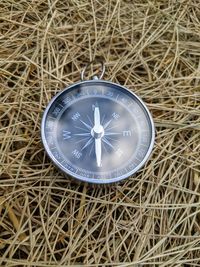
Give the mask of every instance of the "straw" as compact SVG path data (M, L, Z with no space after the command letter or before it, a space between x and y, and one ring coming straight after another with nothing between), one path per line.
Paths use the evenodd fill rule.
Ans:
M2 0L0 4L0 186L0 266L124 266L200 266L200 193L199 189L200 179L200 66L199 62L200 14L198 1L145 1L139 0L133 1L123 0L119 1L41 0L24 1ZM143 168L133 177L128 178L124 182L109 186L93 186L76 183L73 179L64 176L51 162L47 156L41 143L40 128L42 114L47 104L53 96L67 86L80 80L80 73L86 63L97 58L104 59L106 67L105 79L124 85L141 97L152 113L156 128L156 141L152 156ZM93 71L99 72L96 64ZM86 74L88 79L92 70Z

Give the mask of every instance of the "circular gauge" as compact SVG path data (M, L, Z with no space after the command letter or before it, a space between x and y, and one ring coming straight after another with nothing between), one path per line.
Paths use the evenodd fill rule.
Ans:
M124 87L113 83L102 80L90 80L77 83L67 88L55 96L49 104L46 109L43 116L41 131L43 144L49 156L58 168L68 175L72 176L80 180L95 183L110 183L122 180L133 174L141 168L148 158L152 150L154 142L154 127L152 118L148 110L142 101L133 93Z

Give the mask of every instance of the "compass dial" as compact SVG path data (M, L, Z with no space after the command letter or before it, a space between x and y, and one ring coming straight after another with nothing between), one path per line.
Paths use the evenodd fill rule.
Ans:
M154 128L152 118L144 104L137 96L122 86L113 83L100 80L92 80L78 83L71 86L55 96L49 104L44 114L42 122L42 138L46 151L55 164L64 172L80 180L96 183L108 183L118 181L131 175L137 171L145 162L150 154L154 141Z

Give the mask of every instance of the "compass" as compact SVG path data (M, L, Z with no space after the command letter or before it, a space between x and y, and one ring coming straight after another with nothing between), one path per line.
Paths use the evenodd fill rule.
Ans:
M149 157L153 147L154 141L154 126L152 118L147 108L140 98L123 86L107 81L99 79L95 76L92 80L85 80L74 84L57 94L48 105L43 116L41 128L41 134L44 147L47 153L56 166L66 174L83 181L100 184L117 182L132 175L142 167Z

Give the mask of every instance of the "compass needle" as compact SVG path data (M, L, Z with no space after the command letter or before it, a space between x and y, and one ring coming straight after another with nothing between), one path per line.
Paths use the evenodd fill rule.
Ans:
M101 141L102 137L104 134L104 129L100 122L100 111L98 106L96 105L94 109L94 126L91 133L92 133L92 135L95 139L95 149L96 161L97 167L101 167L102 150L101 145L102 147Z
M95 107L94 112L94 121L95 127L99 127L100 125L100 114L99 107Z
M100 167L101 167L101 138L97 138L99 139L95 139L95 146L96 158L97 166Z

